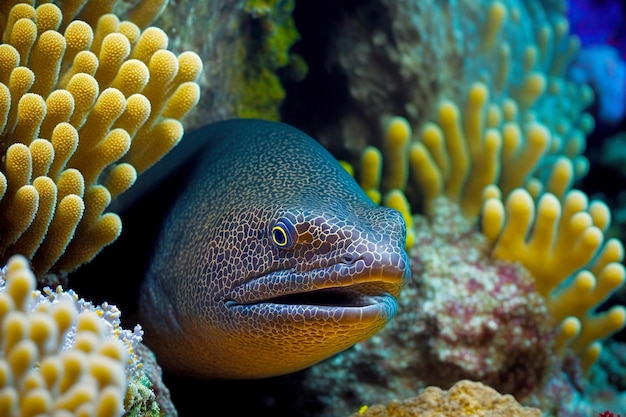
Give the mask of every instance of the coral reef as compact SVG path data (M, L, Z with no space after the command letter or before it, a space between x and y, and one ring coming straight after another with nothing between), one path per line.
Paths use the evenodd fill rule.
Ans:
M577 82L591 84L597 97L598 115L599 120L608 125L616 125L626 117L626 60L622 59L614 47L607 45L594 45L583 49L577 56L569 72L570 77Z
M116 239L121 231L121 220L116 214L105 212L111 201L131 187L137 176L154 164L180 140L184 130L181 120L197 103L200 92L196 79L202 70L202 63L196 53L184 52L177 56L168 50L168 36L158 27L146 27L162 9L164 1L151 1L138 4L127 13L138 22L122 21L111 12L115 2L92 2L63 3L61 8L51 3L35 5L22 2L3 2L0 16L1 43L0 47L0 152L3 156L0 179L0 216L3 230L0 240L0 258L5 261L13 254L19 253L31 259L35 272L40 279L50 272L57 276L45 278L54 283L64 274L89 261L104 247Z
M484 3L477 59L465 64L460 80L466 80L475 64L482 72L458 92L436 97L437 104L417 117L405 108L391 118L382 108L377 119L381 141L375 148L370 141L353 172L373 200L399 209L413 230L411 258L414 279L400 297L401 310L389 326L371 339L313 369L306 375L308 385L321 402L343 412L368 398L383 401L410 395L410 390L432 385L445 388L462 378L482 381L526 404L538 405L551 414L593 411L592 403L619 402L617 393L600 395L585 388L580 375L593 371L592 365L601 352L601 341L626 326L626 309L621 305L602 312L595 312L624 282L623 247L619 240L603 238L612 221L608 207L571 188L587 174L588 162L584 156L585 136L595 126L592 117L584 112L594 97L588 86L575 84L565 78L565 68L578 49L577 39L567 35L567 23L558 10L550 10L530 1L523 6L538 13L533 20L523 18L525 11L518 3L495 1ZM527 24L536 25L527 39L522 36ZM555 398L571 398L565 405ZM345 372L342 367L354 370L353 375Z
M480 383L466 380L462 380L454 384L447 392L435 387L427 387L420 395L401 401L394 401L385 405L374 405L351 415L351 417L363 416L368 417L395 417L403 416L408 417L412 416L427 417L453 417L464 415L480 417L514 416L523 417L538 417L542 415L541 410L522 406L510 395L501 395L491 388Z
M109 304L97 307L77 297L73 291L64 291L59 287L54 291L47 288L42 292L35 290L35 277L23 255L16 255L11 257L0 278L0 322L2 330L0 337L0 416L32 416L46 414L57 416L78 415L120 416L124 409L124 398L128 382L127 375L136 372L140 362L134 352L143 335L139 326L132 332L121 328L119 324L119 310Z
M203 111L185 118L185 128L239 115L286 120L313 134L328 148L354 164L353 172L372 200L401 210L410 230L407 241L415 278L403 292L397 318L381 333L303 374L308 392L335 414L348 414L364 403L407 398L426 386L452 387L448 393L427 387L427 402L464 397L457 415L470 409L488 416L487 403L514 404L510 396L503 400L495 391L459 379L478 380L555 415L591 414L625 401L610 385L623 389L623 378L609 370L624 367L622 348L602 342L626 325L626 311L623 306L602 307L624 282L623 247L617 239L610 239L611 213L606 206L571 188L588 172L585 137L594 127L594 119L584 111L594 99L593 89L566 79L566 69L580 50L579 39L570 35L562 0L488 0L460 2L370 0L361 2L302 2L301 14L314 7L332 23L331 29L314 18L312 24L335 36L326 45L310 47L316 58L311 80L323 70L329 85L313 85L310 96L286 97L281 81L301 78L307 67L291 48L299 37L293 1L179 1L155 22L164 30L150 26L167 4L167 0L133 1L7 2L0 5L0 150L3 160L0 169L0 262L9 261L7 276L20 275L30 291L35 286L24 259L11 257L19 252L29 259L40 282L53 282L91 259L121 233L119 216L106 212L108 205L182 138L184 117L196 106ZM68 403L66 381L52 378L56 359L75 354L77 347L64 347L36 323L58 323L46 315L71 305L88 331L75 335L78 350L89 350L94 367L81 373L93 404L97 404L100 386L110 384L102 407L118 416L124 407L130 415L176 414L155 362L152 366L123 365L128 351L116 342L103 350L97 347L110 330L95 317L119 314L110 306L81 310L75 294L58 290L35 293L38 307L29 314L8 281L0 316L22 334L2 335L0 370L15 377L0 388L9 414L32 414ZM390 415L421 399L361 410L364 415ZM136 341L140 332L128 333L113 326L114 332ZM482 401L466 400L465 393L478 391ZM101 373L97 364L120 361ZM132 345L132 362L138 359L139 346ZM208 34L198 37L198 26Z

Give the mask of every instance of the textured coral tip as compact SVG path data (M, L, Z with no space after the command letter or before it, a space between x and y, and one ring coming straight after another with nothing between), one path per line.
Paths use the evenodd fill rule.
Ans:
M21 399L20 415L23 417L35 417L46 413L50 411L52 404L52 399L48 390L44 388L39 388L26 392Z
M30 300L30 296L35 287L35 278L29 267L28 263L24 257L20 255L15 255L10 258L8 265L7 288L7 292L14 301L17 308L24 311L28 308L28 304Z
M198 102L200 95L200 87L194 82L187 82L178 86L172 97L170 97L162 114L162 117L169 118L182 119L187 113L193 109Z
M203 66L202 60L199 55L194 52L189 51L185 51L178 56L179 68L177 78L180 83L192 81L195 81L202 72Z
M94 34L90 25L83 21L77 20L73 20L67 27L64 33L66 41L67 52L75 55L78 51L87 50L89 49L93 41Z
M28 336L29 326L27 316L18 311L9 311L3 319L2 326L2 335L4 342L4 347L3 345L4 352L10 352L16 344L17 344ZM8 306L15 308L15 303Z
M530 146L544 149L549 145L551 135L549 130L542 124L533 122L527 127L526 136Z
M140 60L147 64L155 52L166 49L168 45L168 38L166 33L162 29L155 27L150 27L142 32L139 39L135 45L131 54L131 58L135 58Z
M564 212L573 213L582 211L587 209L588 203L588 198L586 194L579 190L571 190L566 194L564 202L563 201Z
M625 268L621 263L617 262L612 262L607 265L601 271L598 276L602 283L611 289L615 289L621 287L625 280L626 272Z
M122 34L127 37L132 45L136 43L139 38L141 34L141 30L135 23L131 21L126 20L119 23L118 32Z
M570 159L566 157L559 157L554 165L546 188L551 192L560 197L564 195L566 191L570 188L574 180L574 168Z
M96 313L91 311L84 311L78 316L77 325L77 332L86 331L95 333L97 335L102 335L104 330L101 322Z
M84 73L78 73L71 77L66 89L71 93L75 100L76 104L76 109L81 111L81 115L92 106L99 92L99 86L96 80L91 75Z
M138 93L145 87L149 79L149 71L147 66L142 61L135 59L131 59L124 62L120 68L117 75L113 81L111 86L120 90L127 97L133 94Z
M526 90L526 94L530 97L535 98L542 94L545 90L546 86L546 80L545 76L541 73L532 73L527 76L524 82L524 89Z
M37 349L33 341L26 339L20 341L7 352L6 357L10 365L13 376L17 379L21 378L24 374L34 366L38 358Z
M7 149L5 157L5 164L6 174L9 184L13 189L27 185L30 182L32 170L32 160L30 150L27 146L22 143L15 143Z
M97 354L93 354L88 358L90 373L97 380L99 387L104 387L108 385L112 385L120 389L125 389L126 385L126 377L124 373L124 369L120 362L109 357Z
M546 193L540 197L538 208L538 215L542 216L544 219L555 220L559 218L561 214L561 206L559 201L554 195L550 193Z
M9 42L19 51L20 57L20 64L26 66L32 48L35 43L37 36L37 28L35 23L31 19L23 18L16 21L10 32L10 38Z
M575 278L573 284L576 293L581 294L588 294L596 285L596 279L594 275L588 271L583 270L578 273Z
M528 216L534 214L534 203L532 198L528 192L523 189L519 188L512 191L507 199L506 203L507 211L513 216L521 215Z
M117 239L121 233L122 227L122 223L120 218L117 214L113 213L105 213L99 218L94 231L98 234L99 246L100 247L107 245Z
M58 328L55 321L53 319L48 313L34 313L31 318L30 329L30 337L37 345L40 351L45 354L50 352L56 345L57 340L59 336Z
M49 30L57 30L61 24L62 16L61 10L55 5L51 3L45 3L38 6L36 10L36 20L39 33Z
M92 51L82 50L75 55L71 69L65 74L60 82L59 81L60 86L66 86L73 76L83 73L90 76L95 76L100 63L97 57Z
M33 170L32 177L35 178L32 185L35 185L35 181L41 176L46 175L49 167L54 157L54 149L52 144L47 139L36 139L28 146L32 156L32 162Z
M12 45L6 44L0 44L0 82L8 85L8 75L12 73L10 72L19 65L20 59L20 55L18 51Z
M106 35L103 41L100 53L98 57L102 68L107 68L107 70L116 70L121 64L130 54L131 46L129 40L123 34L117 33L112 33L107 35Z
M52 388L60 379L63 373L62 364L57 356L50 355L45 357L44 357L42 361L40 362L39 369L47 387Z
M70 414L73 416L88 416L90 417L94 415L93 411L86 413L80 410L93 408L92 404L95 400L97 396L97 387L95 381L85 378L79 382L77 381L68 387L67 391L57 398L54 405L54 409L65 410L69 410L74 411L75 414Z
M585 230L573 246L569 255L573 258L571 259L579 262L583 261L585 263L590 261L595 255L602 244L604 236L601 230L593 226L591 226Z
M74 109L74 98L70 92L66 90L55 90L50 94L46 100L47 114L47 118L54 117L60 122L67 122Z
M495 45L496 38L502 27L506 19L507 13L507 8L501 1L494 1L489 8L487 16L484 24L482 37L483 47L490 49Z
M608 207L604 202L598 201L594 201L589 204L588 211L592 218L594 225L604 231L607 230L611 222L611 213Z
M84 179L80 171L70 168L63 171L58 178L57 183L59 198L62 201L71 195L75 195L80 200L84 194ZM67 209L75 208L80 209L76 201L69 201L65 204ZM72 199L76 200L73 196ZM60 206L59 208L56 210L60 210Z
M123 401L124 393L118 388L112 386L108 386L101 391L96 410L96 417L117 417L122 415L124 410L123 407Z
M491 198L493 198L501 200L502 198L502 193L498 186L494 184L490 184L483 188L481 195L481 198L485 201Z
M360 184L364 190L379 189L382 171L382 155L379 149L372 146L368 146L362 151L360 162L361 169L360 178Z
M489 91L484 83L477 82L472 85L468 93L468 99L469 105L476 106L478 107L483 105L487 101L489 97Z
M88 353L95 351L96 347L100 344L100 338L97 333L89 331L83 329L76 335L75 340L74 349L76 349Z
M8 363L4 359L0 361L0 393L9 386L13 384L12 378L12 374ZM2 409L0 406L0 410Z
M178 61L172 52L164 49L162 49L155 52L150 59L148 65L152 81L151 86L152 84L155 89L157 85L161 89L167 86L175 77L178 71Z
M7 263L7 273L9 277L15 272L29 269L29 264L27 259L23 256L18 254L10 257Z
M88 370L87 357L84 352L74 349L63 351L61 355L61 360L63 368L63 378L59 386L60 393L63 393L74 384L78 377Z
M489 198L483 203L481 218L481 227L483 235L493 244L497 239L502 230L505 215L504 208L500 199L498 198Z
M102 123L111 123L117 119L121 115L125 108L126 102L124 95L118 90L114 88L106 88L100 95L92 112L97 111Z
M617 331L623 328L626 324L626 307L619 305L611 308L607 314L608 318L608 325L613 331Z
M45 102L39 94L28 93L21 97L18 103L18 115L19 123L30 124L36 124L38 128L46 113L46 107Z
M42 58L47 57L50 61L47 62L54 62L63 55L66 47L65 38L59 33L53 30L47 30L38 38L33 54L38 54L37 58ZM35 57L33 55L29 66L34 69L37 74L41 71L47 72L42 68L33 67L32 61ZM37 65L44 63L37 59Z
M104 356L108 357L117 361L121 363L125 363L128 358L128 354L125 349L123 345L118 340L112 339L107 339L101 343L98 349L98 353Z
M581 328L581 324L579 319L575 317L566 317L560 324L557 330L557 344L562 345L559 341L569 341L574 339L580 332Z
M406 224L410 228L413 223L410 205L403 192L397 189L395 189L388 192L385 196L384 201L384 205L388 207L392 208L398 211L402 214Z
M580 355L581 361L581 365L583 369L583 372L587 373L600 356L602 350L602 346L600 342L594 342L585 349Z
M624 249L623 245L621 241L615 238L610 238L606 243L603 249L603 257L606 262L621 262L624 258Z
M459 118L459 111L456 105L452 102L448 100L443 100L439 107L439 120L442 126L446 126L455 124Z
M137 173L134 167L126 162L121 164L117 165L109 172L104 185L109 190L112 200L127 190L133 185L137 178Z
M387 144L399 146L405 144L409 140L411 136L411 128L408 122L405 118L401 117L394 117L390 119L387 127L386 136Z

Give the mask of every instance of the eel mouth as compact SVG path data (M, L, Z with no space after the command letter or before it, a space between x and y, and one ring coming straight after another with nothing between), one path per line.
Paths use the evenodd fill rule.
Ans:
M268 303L288 305L317 306L322 306L331 307L335 306L342 307L364 307L380 303L380 298L389 295L385 292L378 295L371 295L365 292L360 291L357 285L349 287L337 287L325 288L299 293L281 295L274 297L270 297L262 301Z
M228 308L271 308L284 310L295 309L300 311L304 308L331 311L335 309L371 311L395 311L396 297L404 284L406 277L405 271L397 268L387 268L375 270L362 270L357 272L347 264L336 264L323 268L304 271L284 270L275 271L253 278L227 292L224 302Z

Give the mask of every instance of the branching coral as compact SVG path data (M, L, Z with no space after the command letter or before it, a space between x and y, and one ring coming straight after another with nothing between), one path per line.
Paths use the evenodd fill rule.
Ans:
M119 328L118 311L108 308L95 308L90 304L78 299L73 292L64 292L59 288L56 292L48 291L44 294L34 290L36 282L27 260L20 255L11 257L0 280L0 353L0 415L9 417L42 415L61 416L76 415L120 416L124 411L123 405L127 384L126 370L130 361L129 352L138 340L133 334ZM123 336L128 343L120 341Z
M111 12L116 2L83 1L64 3L60 8L50 3L36 5L20 2L4 2L0 15L0 30L3 42L0 46L0 151L4 155L0 178L0 213L3 229L0 239L0 256L6 260L11 254L21 253L31 260L37 275L68 272L92 259L100 249L115 240L121 232L121 222L117 214L105 212L111 200L131 187L137 176L154 164L181 139L183 132L181 120L198 102L199 88L195 81L203 66L197 54L184 52L177 56L167 50L168 37L161 29L147 26L164 6L164 0L139 3L128 15L137 21L122 21Z
M582 359L584 368L588 369L600 354L600 345L597 341L607 337L626 326L626 307L615 306L606 312L594 314L593 310L602 303L618 288L623 285L626 274L621 263L624 257L622 243L613 238L604 244L603 235L610 222L610 213L605 204L597 201L589 204L586 195L576 189L565 194L562 204L554 195L548 193L541 196L536 207L532 197L524 190L520 189L510 193L505 206L496 198L491 198L486 201L482 217L486 235L493 243L492 257L520 262L534 276L536 290L546 298L550 312L559 323L557 349L562 349L567 342Z

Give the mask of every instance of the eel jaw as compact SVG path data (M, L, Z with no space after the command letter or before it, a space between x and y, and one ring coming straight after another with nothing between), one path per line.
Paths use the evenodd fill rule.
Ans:
M346 320L356 320L363 321L389 319L394 315L397 307L395 296L397 296L406 279L406 273L400 269L374 271L364 270L358 273L344 264L336 264L329 267L300 272L289 270L274 271L252 279L234 288L225 296L224 305L231 310L265 310L280 311L282 316L301 316L304 310L308 311L312 320L316 318L322 319L331 315L340 315Z
M324 288L306 292L281 295L275 297L271 297L262 301L268 303L290 305L309 305L333 307L333 306L346 307L363 307L376 304L380 302L380 297L391 296L387 293L381 293L377 295L369 294L358 289L358 285L346 287L334 287Z

